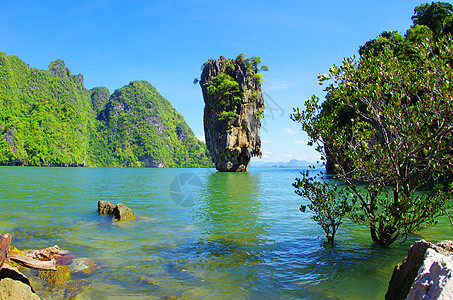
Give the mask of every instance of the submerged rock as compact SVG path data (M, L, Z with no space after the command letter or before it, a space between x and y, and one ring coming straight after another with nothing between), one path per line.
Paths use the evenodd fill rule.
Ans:
M67 282L71 277L72 273L69 267L65 265L56 265L56 271L50 270L40 270L39 273L39 277L44 280L49 284L53 286L57 285L61 285Z
M100 268L96 265L95 261L87 258L77 258L72 261L72 262L68 267L70 268L73 273L80 273L84 275L92 274L93 273Z
M262 77L258 70L259 58L246 59L242 54L235 59L227 59L222 56L218 59L209 59L204 65L200 81L205 104L204 113L204 127L206 143L213 161L218 171L247 171L251 156L262 156L260 135L261 119L264 109L264 100L261 88L261 81Z
M423 240L417 242L409 249L407 257L395 267L385 298L386 299L453 299L453 241L443 241L436 244L430 243Z

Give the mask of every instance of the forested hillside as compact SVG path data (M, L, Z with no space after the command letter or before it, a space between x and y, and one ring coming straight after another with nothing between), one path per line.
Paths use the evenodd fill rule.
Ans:
M148 82L134 82L111 94L105 87L88 90L83 86L83 75L72 75L62 60L53 61L46 71L31 68L17 57L0 52L0 165L65 166L103 166L192 167L211 166L205 145L197 139L180 114Z
M207 154L206 146L195 137L192 131L181 116L166 99L162 97L152 85L145 81L135 81L114 92L98 117L101 124L100 129L96 133L97 137L95 140L93 149L97 165L163 167L199 167L211 165L210 159Z

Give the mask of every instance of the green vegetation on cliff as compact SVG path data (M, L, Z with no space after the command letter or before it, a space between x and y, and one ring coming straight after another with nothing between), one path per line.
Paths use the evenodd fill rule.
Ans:
M49 165L77 165L86 163L88 151L88 142L93 126L94 117L91 105L87 100L87 92L82 83L82 76L73 76L68 73L62 61L53 62L48 72L31 68L15 56L7 56L1 51L0 53L0 164ZM58 74L53 76L52 72Z
M14 55L8 56L0 51L0 165L73 166L81 165L98 166L145 166L194 167L211 166L205 145L197 139L180 114L147 82L133 82L127 86L114 92L111 96L107 88L95 88L89 91L83 86L83 75L72 75L62 60L52 61L47 71L31 68Z
M242 52L236 59L228 59L224 57L221 57L221 61L222 69L220 73L209 80L205 85L210 97L218 102L216 106L219 120L231 120L239 117L239 108L242 103L247 103L257 101L257 92L255 91L249 92L248 88L251 88L247 85L241 85L234 79L244 75L245 73L235 67L243 64L251 77L255 77L258 84L262 82L264 77L259 71L267 71L270 69L265 65L259 66L261 63L261 57L255 56L247 59ZM209 63L213 63L214 59L210 59L203 64L203 68ZM195 84L199 79L195 79Z
M197 139L182 117L170 104L166 99L162 97L152 85L145 81L135 81L122 88L115 91L111 96L109 101L99 115L98 119L102 123L94 146L97 165L132 166L139 166L156 167L160 166L173 167L200 167L210 165L210 159L207 155L206 146Z

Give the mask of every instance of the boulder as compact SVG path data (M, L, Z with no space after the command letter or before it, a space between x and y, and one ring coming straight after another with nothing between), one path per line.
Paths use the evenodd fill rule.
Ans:
M45 281L50 285L52 286L61 285L65 284L71 277L72 273L69 267L65 265L56 265L56 271L50 270L40 270L39 273L39 277Z
M15 268L8 265L9 264L4 264L3 268L0 271L0 299L28 299L40 299L40 297L36 294L32 288L28 279L21 273Z
M437 252L435 250L428 248L425 255L425 260L422 266L421 266L412 286L407 299L453 299L453 259Z
M115 205L108 201L99 200L98 203L98 210L99 214L108 215L112 215L114 211Z
M453 241L445 241L435 244L422 240L416 242L409 250L406 258L400 263L395 268L390 281L388 290L384 299L453 299Z
M122 221L133 219L137 218L130 208L121 203L118 203L115 207L113 213L114 216L117 220Z

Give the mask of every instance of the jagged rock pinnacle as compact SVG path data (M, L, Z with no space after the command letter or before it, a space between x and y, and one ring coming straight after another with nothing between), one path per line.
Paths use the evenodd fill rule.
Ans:
M205 104L204 115L204 126L206 143L217 171L246 172L252 156L261 156L260 126L264 108L264 101L261 88L261 77L258 71L259 58L246 59L241 55L234 59L227 59L223 56L218 59L210 59L204 65L200 81Z

